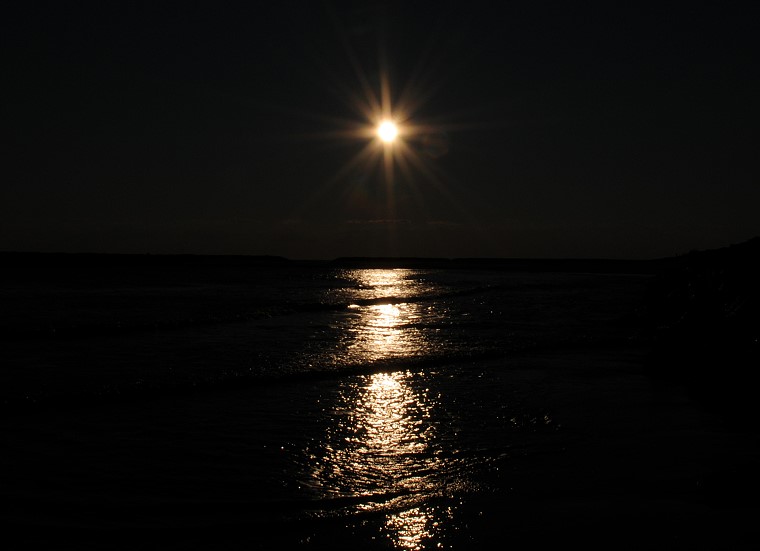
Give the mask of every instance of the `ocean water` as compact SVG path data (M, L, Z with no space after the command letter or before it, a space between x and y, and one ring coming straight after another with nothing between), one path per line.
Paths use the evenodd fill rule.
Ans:
M6 360L2 398L6 407L126 394L171 391L183 386L243 385L267 379L348 374L419 367L499 357L519 350L581 344L627 336L614 325L638 307L646 277L608 274L520 273L480 270L331 269L318 265L307 267L261 268L209 278L165 273L137 283L127 275L112 281L48 285L16 283L3 289L5 309L2 331Z
M677 463L691 452L667 439L657 445L669 460L665 466L647 463L647 456L629 464L631 448L616 460L593 458L602 434L642 433L661 422L649 406L649 383L639 372L641 353L636 326L629 322L640 304L650 277L627 274L498 271L470 269L348 269L318 264L213 271L112 274L107 278L48 283L17 281L5 285L2 387L4 450L2 461L3 526L21 534L28 544L75 540L79 547L120 548L272 547L413 549L462 548L486 542L507 527L516 535L540 533L552 513L558 531L586 506L561 508L562 500L608 483L626 493L641 488L628 474L632 464L649 465L647 472L689 473Z

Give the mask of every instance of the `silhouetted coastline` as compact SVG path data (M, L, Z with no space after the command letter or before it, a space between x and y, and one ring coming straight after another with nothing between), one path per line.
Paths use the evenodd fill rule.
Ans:
M333 268L382 269L468 269L525 272L558 272L655 274L667 263L667 259L641 260L630 259L538 258L446 258L424 257L340 257L333 259L291 259L274 255L238 255L63 253L21 252L0 252L0 261L5 267L0 276L0 280L19 279L27 280L84 277L89 281L96 282L88 274L103 276L119 272L124 277L145 275L144 269L152 269L157 276L160 270L195 269L199 270L259 268L302 265L306 266L325 265Z
M668 260L652 282L646 300L646 328L653 342L652 374L659 379L687 386L700 402L737 422L754 423L758 416L755 405L754 388L760 356L760 238L756 237L745 242L714 250L695 251Z
M163 280L181 283L186 280L202 279L211 275L216 279L220 277L234 280L240 270L283 265L291 261L282 257L265 255L205 255L183 254L137 254L0 252L0 260L5 268L0 273L0 282L54 283L98 286L111 283L142 284Z

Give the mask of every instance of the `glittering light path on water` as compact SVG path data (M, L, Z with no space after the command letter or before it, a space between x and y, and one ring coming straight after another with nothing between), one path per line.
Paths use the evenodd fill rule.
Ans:
M393 547L404 550L419 550L440 544L457 529L457 512L465 496L483 491L496 477L483 477L484 472L495 473L513 452L514 436L524 431L519 425L525 417L511 400L511 386L491 385L466 367L438 369L404 369L393 361L439 353L440 342L429 329L446 325L449 314L446 306L416 299L436 290L411 270L350 270L342 276L352 282L353 301L338 326L343 330L329 362L378 367L375 372L348 375L323 388L319 397L320 411L315 421L318 427L296 459L299 464L298 483L312 501L314 516L345 518L347 526L367 519Z
M383 372L351 378L342 383L334 405L328 413L329 427L308 476L310 485L326 498L356 498L355 512L388 511L385 524L386 534L397 547L404 549L420 549L424 540L431 538L438 523L431 516L429 507L412 506L420 497L437 493L441 488L435 474L444 466L436 447L436 424L431 420L436 401L410 372ZM421 316L417 304L389 303L351 306L357 315L346 336L346 351L366 362L401 355L412 355L426 345L422 335L408 326ZM365 288L381 288L390 296L408 296L405 270L363 270L356 277Z
M311 481L326 495L334 497L358 497L357 512L380 510L392 511L402 505L412 504L420 497L437 493L440 489L436 474L443 466L441 457L436 451L436 426L431 421L431 410L436 404L432 398L414 389L410 383L412 375L406 371L363 376L342 387L338 403L331 413L333 423L325 437L323 456L316 462L310 475ZM401 548L417 549L423 539L431 536L434 521L423 506L390 513L385 524L389 534Z

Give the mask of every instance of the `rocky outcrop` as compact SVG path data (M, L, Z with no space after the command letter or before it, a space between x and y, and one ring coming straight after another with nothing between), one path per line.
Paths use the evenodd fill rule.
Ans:
M749 241L721 249L692 252L663 263L663 268L656 277L648 295L647 306L650 321L653 325L659 338L670 339L676 338L693 339L698 338L702 345L724 345L729 341L736 345L751 345L760 335L760 236Z
M685 385L705 403L726 413L752 414L752 419L760 416L755 410L757 400L754 382L760 378L760 253L760 236L748 241L716 250L696 251L664 261L660 273L655 277L646 301L647 325L653 337L654 347L652 370L657 377Z

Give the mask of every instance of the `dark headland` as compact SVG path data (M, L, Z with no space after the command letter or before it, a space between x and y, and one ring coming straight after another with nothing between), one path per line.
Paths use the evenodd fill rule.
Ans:
M665 381L686 386L706 406L732 419L736 423L756 423L760 417L757 407L756 389L760 351L760 236L750 240L720 249L691 252L679 257L667 259L651 283L646 299L644 327L653 345L652 375Z

